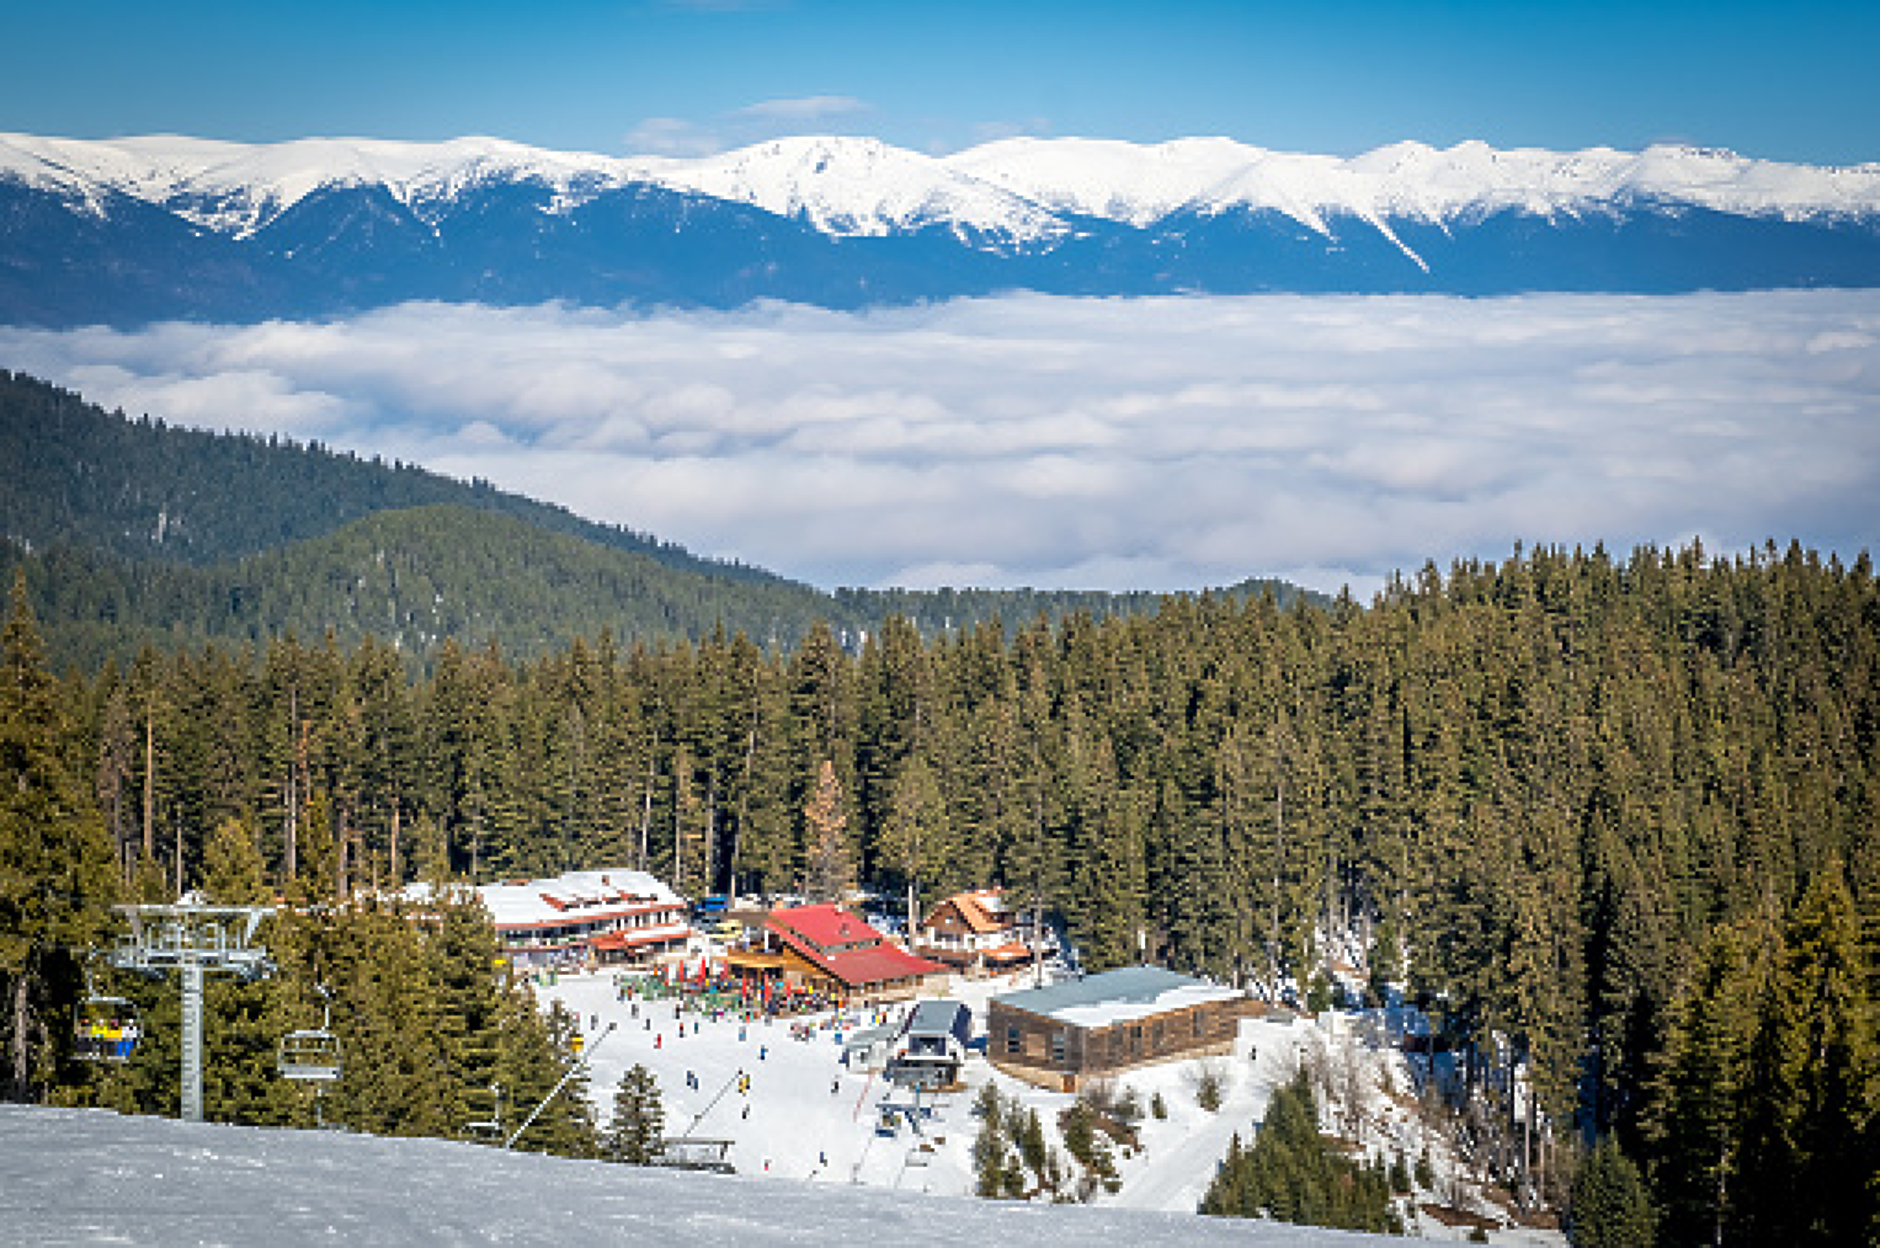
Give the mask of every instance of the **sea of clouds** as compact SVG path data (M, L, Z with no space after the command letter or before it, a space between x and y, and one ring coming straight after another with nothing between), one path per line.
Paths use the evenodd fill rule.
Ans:
M1487 300L1416 296L1091 299L1009 296L849 314L781 304L696 313L410 304L335 321L47 331L0 327L0 364L58 382L105 406L194 426L286 435L475 477L688 546L822 585L1015 585L1175 589L1270 575L1368 595L1392 572L1466 556L1503 558L1516 544L1682 544L1696 537L1720 552L1794 538L1848 560L1880 538L1880 291L1832 291L1645 297L1543 295Z

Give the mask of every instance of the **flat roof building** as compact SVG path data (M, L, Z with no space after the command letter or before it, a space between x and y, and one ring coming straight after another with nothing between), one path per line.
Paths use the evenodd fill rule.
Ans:
M1074 980L993 997L988 1010L987 1056L1000 1070L1046 1087L1074 1092L1083 1081L1161 1062L1230 1052L1241 1018L1261 1008L1241 991L1158 968L1137 966L1122 968Z

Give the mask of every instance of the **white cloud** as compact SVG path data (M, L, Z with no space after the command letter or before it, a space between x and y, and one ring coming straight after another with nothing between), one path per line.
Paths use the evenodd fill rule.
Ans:
M874 114L874 106L867 101L847 95L816 95L766 100L723 112L704 122L668 117L646 118L635 124L624 136L625 149L632 154L695 157L715 154L724 150L782 136L810 133L827 133Z
M726 146L724 139L713 129L685 119L664 117L654 117L640 120L624 136L625 149L631 154L683 157L695 157L715 154Z
M844 95L815 95L803 97L773 99L752 104L732 111L729 115L734 118L752 121L766 126L817 127L838 119L865 116L873 111L872 106L860 98Z
M850 314L771 304L730 312L643 316L565 308L408 305L336 322L158 326L142 332L0 330L0 362L76 387L96 402L194 425L284 433L479 477L671 540L827 585L981 583L1171 589L1275 573L1367 594L1390 573L1460 556L1501 557L1517 542L1706 543L1732 549L1791 536L1850 558L1880 531L1880 292L1786 292L1672 297L1068 299L1018 296Z

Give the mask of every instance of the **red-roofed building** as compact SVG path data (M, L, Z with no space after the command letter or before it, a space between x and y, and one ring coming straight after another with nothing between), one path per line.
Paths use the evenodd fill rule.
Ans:
M766 918L761 944L728 952L728 969L742 978L841 996L881 1000L908 998L919 994L932 977L944 974L948 968L909 953L892 944L860 917L831 903L775 910Z
M1025 942L1015 914L1006 905L997 889L958 893L939 902L922 923L913 945L919 954L967 973L1001 974L1030 964L1035 954Z

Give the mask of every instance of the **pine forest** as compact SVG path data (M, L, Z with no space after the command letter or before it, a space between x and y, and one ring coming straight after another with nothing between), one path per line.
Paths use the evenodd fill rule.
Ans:
M355 1119L385 1132L440 1133L486 1110L490 1082L527 1090L528 1054L567 1044L519 986L490 980L488 930L447 899L413 924L380 897L413 879L482 881L609 864L645 867L684 892L796 893L836 877L927 899L990 883L1059 918L1090 970L1146 959L1272 994L1321 989L1333 963L1353 964L1375 984L1404 983L1467 1061L1472 1094L1493 1100L1497 1070L1524 1067L1557 1145L1608 1138L1642 1169L1665 1242L1872 1242L1880 1193L1880 1060L1874 1032L1880 909L1880 593L1871 563L1773 546L1730 559L1684 550L1520 550L1501 563L1430 564L1365 605L1245 595L1167 597L1154 612L984 622L931 634L896 616L853 647L819 623L788 649L722 630L697 640L620 640L606 631L530 657L447 639L423 666L372 635L205 643L54 671L21 578L15 580L0 692L0 1049L9 1096L172 1109L161 1059L104 1074L70 1061L60 1020L84 985L77 952L108 937L112 903L201 889L213 897L298 900L272 937L285 971L264 987L214 986L233 1033L265 1038L318 1012L317 983L368 1027L375 1099ZM210 1115L305 1122L313 1108L267 1078L261 1039L247 1067L230 1057L211 1071ZM539 1147L595 1152L592 1123L546 1115Z

